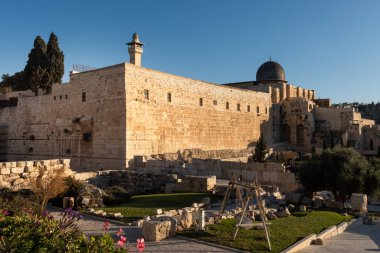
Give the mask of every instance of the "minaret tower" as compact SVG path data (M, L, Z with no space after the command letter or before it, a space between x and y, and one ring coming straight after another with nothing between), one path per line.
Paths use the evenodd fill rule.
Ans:
M143 46L144 44L139 41L139 38L137 33L136 32L133 34L132 41L128 43L127 42L128 47L128 51L130 56L130 63L135 65L137 66L141 66L141 58L143 51Z

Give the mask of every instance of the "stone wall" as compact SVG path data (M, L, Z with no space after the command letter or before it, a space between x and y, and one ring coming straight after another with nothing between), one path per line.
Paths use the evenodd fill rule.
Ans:
M99 171L97 176L90 179L89 182L101 188L105 188L110 187L117 186L121 187L125 189L131 194L140 194L161 192L165 191L165 185L168 183L175 183L177 179L176 175L172 175L165 173L148 173L130 170L111 170L107 171Z
M125 131L125 95L124 64L109 67L71 75L71 79L69 83L53 85L51 94L41 94L37 96L31 93L20 93L4 94L4 98L11 96L18 96L18 102L17 107L8 107L0 110L0 124L7 128L7 161L47 159L60 157L72 159L72 167L78 170L95 170L106 167L111 168L126 168Z
M7 161L49 159L59 157L71 159L73 168L79 171L96 171L100 169L123 169L128 167L128 161L135 155L141 155L173 152L185 148L201 148L206 150L236 148L244 148L259 138L261 125L269 119L270 95L266 93L238 89L181 77L132 65L127 63L84 72L71 74L69 83L53 85L51 94L40 93L37 97L32 93L18 92L1 95L0 100L6 100L16 96L18 100L17 106L0 109L0 122L1 128L0 145L6 152L0 149L0 158Z
M177 174L181 177L186 175L201 176L215 176L219 179L231 180L233 175L238 178L241 177L243 181L251 181L256 177L261 185L274 185L279 187L281 191L288 192L299 188L299 185L295 178L294 174L285 170L285 168L279 163L252 163L248 162L242 156L240 161L232 161L217 159L206 159L192 158L188 161L171 159L171 157L167 157L167 159L156 157L143 158L139 156L136 157L133 169L142 172L156 173Z
M39 176L39 170L42 169L49 172L57 171L63 169L65 174L65 175L69 176L73 174L70 168L70 160L66 159L59 160L46 160L30 161L26 161L8 162L0 163L0 188L8 188L12 190L26 189L30 189L30 179Z
M125 66L127 101L127 159L133 159L134 155L169 153L185 148L199 148L204 150L221 149L235 149L247 147L250 143L257 140L260 135L260 128L263 122L269 119L270 95L266 93L238 89L177 76L127 64Z

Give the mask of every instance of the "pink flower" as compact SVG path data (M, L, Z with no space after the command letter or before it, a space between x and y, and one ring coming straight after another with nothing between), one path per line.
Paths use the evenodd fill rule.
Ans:
M108 221L104 221L103 226L104 231L108 231L110 226L109 222Z
M123 236L120 236L120 240L116 243L120 246L118 247L125 247L125 245L127 238Z
M117 233L117 236L119 236L123 234L123 231L121 227Z
M3 211L2 209L2 214L5 216L9 215L11 213L9 211L4 209Z
M141 239L137 239L137 241L136 248L140 251L138 252L142 252L145 248L144 238L139 238Z

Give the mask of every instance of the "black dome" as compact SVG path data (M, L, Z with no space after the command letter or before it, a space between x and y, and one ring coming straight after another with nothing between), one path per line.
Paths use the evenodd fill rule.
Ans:
M281 65L276 62L272 61L267 61L261 65L257 71L256 76L256 81L285 81L285 74L284 70Z

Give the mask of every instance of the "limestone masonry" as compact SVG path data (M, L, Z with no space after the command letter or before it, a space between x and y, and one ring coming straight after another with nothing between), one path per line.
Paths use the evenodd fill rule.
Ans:
M141 67L143 46L136 33L129 44L130 62L79 73L71 72L69 82L64 84L54 84L49 94L41 92L37 95L29 91L0 93L0 160L7 161L70 158L72 169L86 171L96 171L100 169L122 169L128 167L135 156L170 153L183 149L220 150L229 149L243 149L253 146L262 133L270 144L284 143L293 151L311 152L311 148L320 148L328 142L341 143L352 146L368 154L376 154L380 146L379 129L371 120L362 119L360 114L351 108L339 108L331 107L328 100L315 99L315 91L288 84L285 80L285 72L278 63L271 61L264 63L258 70L255 81L226 84L222 85L191 79Z

